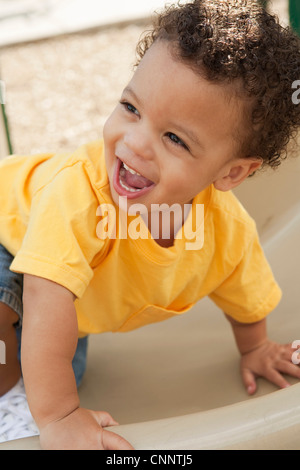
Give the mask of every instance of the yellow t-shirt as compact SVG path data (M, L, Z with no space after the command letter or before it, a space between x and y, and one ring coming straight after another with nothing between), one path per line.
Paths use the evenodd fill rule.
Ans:
M77 297L75 301L80 335L113 331L124 332L186 312L202 297L208 296L226 313L241 322L254 322L263 318L277 306L281 296L281 292L273 277L272 272L260 246L254 222L231 192L220 192L211 186L194 198L191 210L185 223L176 236L174 246L167 248L160 247L146 230L148 237L126 235L124 222L131 228L131 234L145 233L145 225L139 215L128 216L115 205L111 198L104 159L103 141L81 147L73 153L26 156L11 156L0 162L0 242L15 256L11 267L13 271L31 274L51 280L69 289ZM204 205L203 217L198 218L197 207ZM104 220L109 231L105 237Z

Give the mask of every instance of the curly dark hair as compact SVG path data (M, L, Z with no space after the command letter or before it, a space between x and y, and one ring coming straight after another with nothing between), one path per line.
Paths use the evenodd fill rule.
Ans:
M186 64L210 82L234 85L235 93L245 98L245 126L238 139L240 156L260 156L266 166L277 167L286 156L289 141L296 136L300 121L300 106L292 102L292 83L300 78L300 38L288 27L284 28L279 23L277 16L269 13L255 0L195 0L188 3L180 3L166 7L164 11L157 16L153 29L146 32L137 45L138 63L152 44L158 40L168 41L175 58Z

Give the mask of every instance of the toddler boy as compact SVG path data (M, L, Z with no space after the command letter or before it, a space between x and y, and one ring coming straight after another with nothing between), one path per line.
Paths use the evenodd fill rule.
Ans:
M278 166L288 143L300 124L300 110L292 101L292 84L300 75L300 57L299 40L289 29L283 29L274 18L253 1L229 0L196 0L187 4L169 7L158 17L157 26L138 43L140 61L131 81L123 92L119 103L105 124L102 141L83 146L73 153L45 154L29 157L13 156L0 163L0 237L1 247L0 334L7 347L7 364L0 369L0 395L5 394L20 378L15 326L22 321L22 368L29 405L40 431L41 445L46 449L133 449L130 443L104 427L117 424L108 413L81 408L76 388L84 371L86 338L89 334L109 331L124 332L186 312L201 298L208 295L225 313L232 326L241 357L242 378L249 394L254 394L256 387L255 377L262 376L282 388L289 385L282 373L300 378L300 370L291 361L291 345L280 345L267 338L265 317L278 305L281 293L260 246L254 222L230 191L263 166Z

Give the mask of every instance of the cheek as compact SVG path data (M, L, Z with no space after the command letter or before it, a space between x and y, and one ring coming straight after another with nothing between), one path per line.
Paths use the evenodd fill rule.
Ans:
M110 141L112 137L113 125L113 116L111 115L106 121L103 128L103 136L105 144L106 144Z
M164 174L164 183L168 188L174 192L178 193L179 192L183 193L188 192L194 187L197 180L195 169L189 165L178 159L174 159L174 161L169 163L168 167L164 167L163 176Z
M103 129L103 136L105 143L113 140L117 137L120 132L120 124L119 122L117 108L115 108L115 109L105 122Z
M176 194L186 200L185 202L189 202L189 200L193 198L206 187L208 183L206 174L204 169L198 165L191 165L189 164L180 169L180 171L173 175L172 182L173 190L174 194Z
M112 174L114 161L114 141L112 133L112 127L110 122L110 118L109 117L103 128L104 150L106 167L108 174L110 180L112 178Z

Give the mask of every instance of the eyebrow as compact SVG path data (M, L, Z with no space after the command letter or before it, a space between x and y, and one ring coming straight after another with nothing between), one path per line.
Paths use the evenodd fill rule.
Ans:
M205 149L204 148L203 144L199 141L198 136L191 130L183 127L178 124L173 124L173 123L170 125L180 132L184 134L195 144L203 149ZM140 106L141 102L136 94L132 88L128 85L123 91L123 93L127 93L131 94L136 101Z
M178 131L183 133L184 134L195 144L203 149L204 148L203 144L199 141L198 136L191 130L187 128L181 126L177 124L175 124L172 126L178 130Z
M139 105L141 103L138 97L131 87L129 85L123 90L123 94L126 93L128 93L133 96L133 97Z

